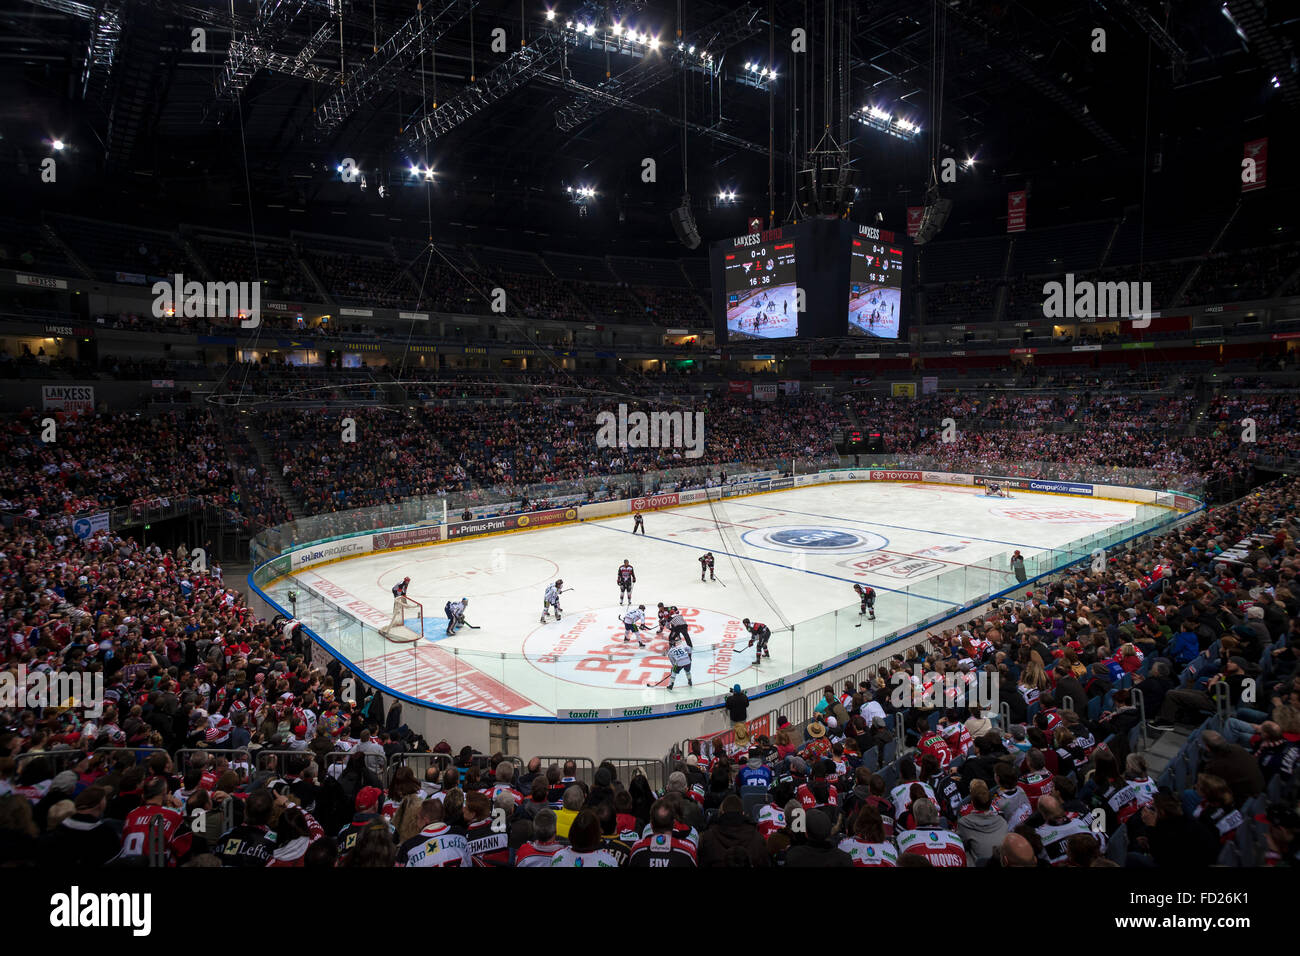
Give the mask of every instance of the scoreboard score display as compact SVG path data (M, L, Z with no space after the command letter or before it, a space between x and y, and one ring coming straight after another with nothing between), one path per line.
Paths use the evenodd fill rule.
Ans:
M840 337L850 334L897 340L904 328L911 244L888 230L833 219L808 221L715 242L710 249L715 332L718 343L794 338Z
M798 334L797 270L795 244L794 240L778 240L739 247L724 254L724 269L727 304L726 324L729 336L738 339L755 339L789 337Z
M848 312L848 333L896 340L899 336L903 295L903 247L898 244L856 236L851 239L850 258L850 282Z

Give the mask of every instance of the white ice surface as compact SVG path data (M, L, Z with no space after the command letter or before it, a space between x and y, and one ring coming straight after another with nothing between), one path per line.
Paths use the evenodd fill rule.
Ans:
M312 606L308 591L321 592L348 609L346 615L317 609L308 625L329 631L332 646L374 681L431 703L486 712L548 716L560 710L617 708L725 693L735 682L749 688L805 669L973 598L1014 585L1006 557L1018 547L1027 557L1133 519L1137 505L1114 501L1020 493L1012 500L988 499L980 489L883 483L821 485L646 514L646 535L633 535L629 516L356 558L297 573L300 608ZM692 621L694 689L644 686L667 676L666 641L653 639L647 649L624 643L615 571L628 557L638 576L633 596L654 623L657 601L679 605ZM411 596L425 605L424 640L416 645L393 645L375 632L391 618L391 586L409 574ZM756 669L739 621L745 617L770 625L770 656ZM563 620L539 623L544 588L563 578ZM468 627L447 638L443 605L468 596ZM877 590L876 622L859 617L853 582L864 582ZM700 582L699 555L712 550L719 582ZM290 583L284 578L271 589L282 595Z

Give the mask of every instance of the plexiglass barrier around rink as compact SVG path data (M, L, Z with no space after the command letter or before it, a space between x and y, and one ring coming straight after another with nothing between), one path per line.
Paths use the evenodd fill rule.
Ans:
M603 663L594 664L592 636L583 639L581 652L542 657L425 642L399 646L379 632L389 616L339 602L303 586L289 576L291 552L365 530L379 533L441 524L442 498L308 518L260 536L253 544L253 583L285 611L293 614L334 653L353 663L368 681L388 688L403 687L412 698L435 706L477 712L513 711L512 716L596 718L597 711L572 711L565 671L582 666L613 668L614 684L628 689L626 706L600 709L599 716L629 719L716 705L735 682L719 664L719 655L750 655L743 629L704 638L711 652L695 656L694 687L663 708L663 696L644 687L667 674L666 641L650 641L650 655L631 656L624 648L616 621L591 620L598 645L602 630L609 629ZM877 598L874 620L860 614L857 603L784 626L774 625L769 647L774 667L741 671L751 681L769 677L746 688L751 697L775 691L912 634L921 637L945 619L1000 595L1015 600L1037 587L1035 579L1077 563L1104 561L1113 549L1169 525L1202 506L1189 481L1135 469L1105 469L1105 484L1153 491L1152 504L1138 503L1132 519L1056 547L1022 551L1025 584L1020 581L1009 549L972 564L955 566L933 577L892 588ZM496 493L505 507L523 500L533 509L565 506L564 496L581 495L591 502L716 485L721 471L729 478L747 476L750 484L769 471L785 477L850 466L855 472L870 468L939 471L938 464L913 457L905 462L890 458L844 461L735 463L723 469L689 469L604 479L598 482L479 492L448 503L447 516L453 525L464 507L482 507ZM1034 477L1032 464L981 463L980 474ZM501 700L526 674L530 705L520 711L518 701ZM426 607L425 630L442 627L442 609ZM726 496L708 495L720 519L725 520ZM1063 481L1062 465L1050 464L1041 473ZM537 681L537 673L549 671L555 680ZM308 535L329 530L323 539Z

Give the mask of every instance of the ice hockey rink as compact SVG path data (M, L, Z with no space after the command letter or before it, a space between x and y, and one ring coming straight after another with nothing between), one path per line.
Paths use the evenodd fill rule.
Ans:
M297 587L299 616L371 681L429 704L483 713L542 718L573 710L623 708L726 693L734 683L751 689L872 643L980 596L1015 586L1008 555L1018 548L1027 558L1135 520L1139 506L1128 502L1016 492L1013 499L989 498L981 488L890 483L813 486L647 513L644 534L633 534L633 518L627 516L353 558L281 578L266 590L287 608L286 591ZM647 633L645 649L624 641L615 571L626 557L636 570L634 597L653 626L658 602L679 606L691 624L694 687L656 685L668 675L667 642ZM423 638L396 644L377 633L392 618L391 586L410 575L410 595L424 605ZM740 621L747 616L771 627L770 655L757 666ZM544 588L563 579L562 620L539 623ZM466 596L468 627L448 637L443 606ZM858 616L857 581L876 589L875 620ZM712 550L718 581L701 582L699 556ZM405 626L419 631L419 619L408 613Z

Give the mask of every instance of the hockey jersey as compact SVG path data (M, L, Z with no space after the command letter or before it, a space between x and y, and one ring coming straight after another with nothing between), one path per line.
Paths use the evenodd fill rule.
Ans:
M549 866L554 867L583 868L617 868L619 863L609 851L602 849L584 852L580 852L568 847L564 847L554 854L550 860Z
M697 863L696 845L673 834L653 833L642 838L633 846L629 861L630 867L695 867Z
M551 858L563 848L563 844L556 842L545 844L538 844L534 842L529 842L520 847L516 853L514 867L519 868L532 868L547 867L551 865Z
M452 832L447 824L440 822L426 827L420 832L403 843L397 854L397 867L467 867L471 865L471 858L466 837Z
M1043 854L1052 866L1064 866L1068 861L1068 839L1076 834L1085 834L1096 838L1085 819L1077 817L1067 817L1066 819L1053 823L1049 822L1035 828L1043 844Z
M898 851L892 843L868 843L856 837L848 837L839 842L839 849L847 853L850 857L854 866L867 867L873 866L894 867L898 865Z
M755 820L760 834L764 840L785 827L786 821L784 810L774 804L769 804L757 809L754 814Z
M896 841L900 855L913 854L925 857L933 867L965 867L967 863L966 851L960 836L952 831L931 828L902 831Z
M691 648L684 642L679 642L668 650L668 656L671 663L675 669L681 669L690 666L692 657Z
M183 815L175 809L152 805L143 805L129 812L123 825L121 858L141 857L148 853L148 833L151 821L156 816L162 818L163 838L167 866L174 866L192 850L192 835L185 823Z

